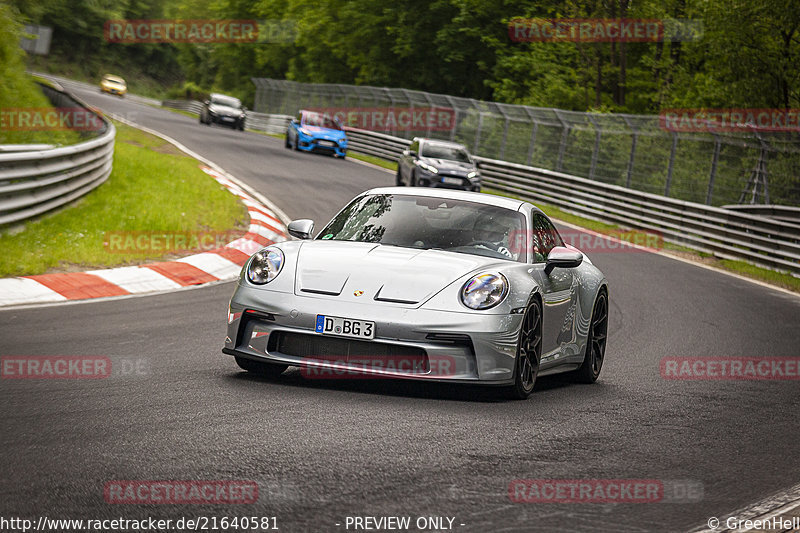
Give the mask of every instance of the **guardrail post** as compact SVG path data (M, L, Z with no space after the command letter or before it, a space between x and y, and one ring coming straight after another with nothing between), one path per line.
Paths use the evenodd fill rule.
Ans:
M666 181L665 185L664 196L669 196L671 184L673 173L674 164L677 148L678 140L678 136L677 132L672 131L672 142L668 165Z
M716 173L720 149L720 143L719 138L715 133L714 137L715 139L714 152L713 150L712 162L706 198L706 205L712 205L713 190L715 177Z

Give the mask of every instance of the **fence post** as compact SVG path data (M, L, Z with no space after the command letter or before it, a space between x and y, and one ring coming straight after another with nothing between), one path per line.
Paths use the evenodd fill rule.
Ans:
M716 173L720 149L720 143L718 135L714 134L715 143L713 152L711 169L709 178L708 187L706 198L706 204L711 206L712 202L714 182Z
M509 126L509 119L506 117L504 121L504 127L499 156L499 160L503 160L505 156L505 149L506 145Z
M638 138L638 134L634 132L632 139L632 143L631 148L627 170L626 185L627 189L631 187L632 176L633 168L635 160L635 155Z
M676 153L678 141L678 136L677 132L672 131L672 143L671 150L669 158L665 188L664 192L664 196L669 196L671 184L673 173L674 164Z
M526 162L527 166L531 166L535 143L537 134L538 126L538 122L534 119L532 131Z
M483 115L484 115L483 111L479 111L479 118L478 125L476 131L473 150L473 154L477 154L478 147L480 142L481 133L483 124Z
M445 95L447 100L454 112L453 123L450 133L450 141L455 141L456 130L458 123L459 114L459 110L454 101L452 97L448 95Z
M589 174L587 179L593 180L596 168L598 155L599 151L599 146L601 138L601 130L599 126L591 114L587 114L587 118L591 121L595 129L595 139L591 158Z
M562 133L559 148L556 170L561 171L563 167L563 158L565 151L568 138L569 128L568 124L561 118L560 114L557 109L551 108L562 125Z

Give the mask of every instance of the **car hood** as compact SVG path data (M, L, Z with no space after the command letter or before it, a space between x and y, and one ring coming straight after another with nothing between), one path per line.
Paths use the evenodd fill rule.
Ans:
M440 170L444 170L468 173L477 169L474 164L442 159L424 157L422 160Z
M295 294L303 296L334 297L349 301L364 302L376 301L398 304L421 304L456 280L483 266L497 263L497 259L435 250L423 250L359 242L314 240L303 242L298 251L295 284Z
M346 136L344 131L321 127L319 126L303 125L302 128L317 137L334 140L337 140Z
M233 107L216 104L212 104L209 106L209 110L215 113L224 114L234 116L238 116L244 112L240 109L238 109Z

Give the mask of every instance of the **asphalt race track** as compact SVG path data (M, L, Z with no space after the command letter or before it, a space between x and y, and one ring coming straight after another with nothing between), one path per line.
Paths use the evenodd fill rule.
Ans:
M293 370L275 383L246 375L220 350L225 336L225 316L233 283L146 297L0 311L0 355L104 355L138 370L100 380L3 380L0 384L0 450L0 515L7 516L65 518L177 518L183 516L275 516L282 532L343 531L346 516L453 516L456 531L685 531L798 483L800 479L800 398L798 381L672 381L661 378L658 361L667 356L797 356L800 343L800 298L652 253L595 253L591 259L607 274L611 289L610 335L603 374L594 386L574 385L555 378L542 378L528 402L506 402L484 389L360 380L308 380ZM268 197L293 218L309 217L323 224L350 198L367 188L392 184L394 176L357 163L286 150L278 138L200 125L196 119L66 85L87 102L164 133L204 155ZM507 490L512 479L678 479L702 485L702 497L682 503L594 504L523 504L510 502ZM109 480L188 480L255 480L260 487L258 503L238 506L158 505L109 505L102 494Z

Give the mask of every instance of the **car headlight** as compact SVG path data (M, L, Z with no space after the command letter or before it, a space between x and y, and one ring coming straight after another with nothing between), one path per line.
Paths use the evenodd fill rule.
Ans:
M504 298L508 291L508 283L506 279L502 274L490 273L483 273L472 277L463 287L461 291L461 299L463 304L472 309L479 310L488 309L500 303Z
M273 280L281 271L284 261L284 253L278 248L269 247L263 249L258 252L251 258L247 268L247 277L250 282L260 285L265 284Z
M339 139L338 143L343 145L347 143L347 139L346 138L342 138L340 139Z
M478 176L480 174L476 171L472 171L468 173L467 176L468 179L472 179Z
M415 160L415 164L424 170L435 174L438 173L438 169L435 167L424 162L420 160Z
M303 128L298 128L299 133L303 135L309 136L310 134L308 131Z

